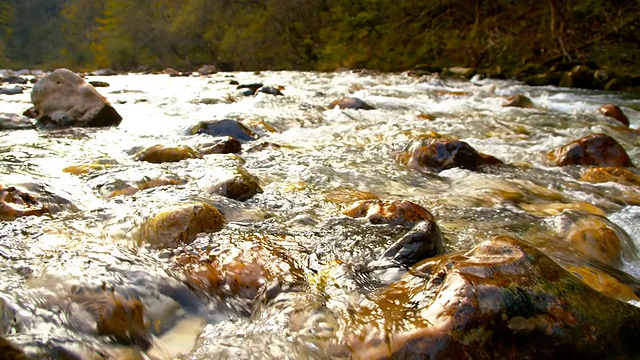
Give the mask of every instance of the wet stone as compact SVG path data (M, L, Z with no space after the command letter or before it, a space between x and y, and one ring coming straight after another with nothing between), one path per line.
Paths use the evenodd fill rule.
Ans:
M375 108L362 100L358 98L352 97L341 98L330 103L329 107L332 108L337 107L341 109L366 110L372 110Z
M182 146L166 147L162 145L155 145L139 151L134 155L134 160L143 161L154 163L177 162L187 159L202 158L202 155L199 151L188 146Z
M505 107L532 108L536 107L531 99L524 95L519 94L517 95L511 96L507 98L505 102L502 106Z
M242 141L248 141L255 140L257 137L250 129L238 121L229 119L222 119L224 120L204 121L199 123L188 131L190 135L205 134L212 136L230 136Z
M0 130L20 130L33 129L35 128L28 117L16 114L4 113L0 113Z
M95 290L78 289L68 297L70 301L81 306L81 308L88 312L96 321L96 331L99 336L108 336L121 343L136 345L146 349L151 345L151 337L149 332L145 325L144 318L144 306L139 299L132 297L125 297L113 291L107 290Z
M8 187L0 185L0 220L14 220L19 217L28 216L40 216L49 212L47 206L37 199L31 194L12 186Z
M594 168L587 168L579 180L595 183L613 182L630 186L640 186L640 175L638 174L632 169L620 167L596 167Z
M198 181L201 187L207 194L215 194L239 201L244 201L250 199L255 195L263 192L258 179L243 168L238 167L234 169L220 169L217 171L213 171Z
M207 233L219 231L223 227L225 222L224 218L216 208L206 203L196 203L177 206L166 209L146 220L137 236L139 243L147 243L153 247L158 248L175 248L181 245L191 243L199 233Z
M435 222L433 215L426 209L410 201L404 200L387 201L385 200L362 200L354 202L351 206L342 211L344 215L355 218L364 218L372 224L387 224L390 226L401 226L410 228L422 221Z
M480 153L467 143L459 140L437 139L427 139L410 145L402 152L396 156L396 160L400 163L418 171L432 171L439 172L443 170L458 167L470 170L476 170L482 166L499 165L503 162L492 156Z
M242 147L240 141L230 136L226 137L218 141L210 143L198 144L197 148L203 155L214 154L218 154L239 153L242 151Z
M611 136L604 134L598 133L583 137L559 148L551 151L547 153L548 159L554 164L558 166L577 165L581 165L603 167L634 167L624 148Z
M258 295L259 291L269 284L279 284L283 286L287 284L297 284L305 282L305 274L291 252L277 243L282 240L276 236L257 234L241 234L235 233L218 240L210 246L211 250L198 256L184 255L175 258L173 268L179 278L190 287L208 296L229 297L252 300Z
M605 104L598 109L599 113L607 117L613 118L622 124L628 127L629 125L629 119L620 108L620 107L614 104Z
M509 359L513 357L543 359L572 358L623 358L639 352L640 346L635 336L640 330L640 309L602 294L562 268L537 249L517 239L501 236L478 245L466 253L454 253L417 264L404 277L381 292L372 302L364 303L345 330L346 347L354 358L371 359L396 358L478 358Z
M435 221L421 221L414 226L407 234L390 245L383 253L378 261L383 260L388 260L395 264L399 264L407 266L412 265L417 262L435 256L440 255L444 253L444 245L442 233Z

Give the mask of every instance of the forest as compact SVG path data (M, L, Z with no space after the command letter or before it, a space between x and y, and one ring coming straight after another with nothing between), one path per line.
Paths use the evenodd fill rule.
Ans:
M202 64L212 64L223 70L309 70L330 71L338 68L398 71L422 67L462 66L503 72L520 71L528 66L547 66L558 63L590 62L625 74L637 74L640 57L640 0L549 0L524 2L512 0L175 0L3 0L0 4L0 68L38 68L46 70L64 66L78 71L110 67L119 71L142 71L166 68L193 69Z

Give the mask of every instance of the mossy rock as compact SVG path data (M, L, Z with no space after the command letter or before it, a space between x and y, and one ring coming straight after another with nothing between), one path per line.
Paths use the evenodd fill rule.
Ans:
M169 208L162 211L156 215L148 218L142 226L138 238L139 243L147 243L153 247L160 248L174 248L184 244L188 244L194 240L199 233L209 233L219 231L224 226L225 220L221 213L214 206L204 203L197 203L193 204L187 204Z

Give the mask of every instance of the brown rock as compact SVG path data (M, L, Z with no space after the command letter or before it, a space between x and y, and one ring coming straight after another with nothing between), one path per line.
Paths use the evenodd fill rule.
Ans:
M306 278L303 270L292 257L290 249L283 248L277 244L278 237L256 234L237 234L237 236L227 237L227 241L220 241L204 256L183 255L177 258L173 268L177 271L184 282L192 288L207 295L215 295L223 297L238 297L246 299L253 299L262 287L270 283L289 284L304 283Z
M93 86L87 83L79 76L67 69L58 69L41 79L35 84L31 94L31 100L35 107L29 113L38 119L37 125L43 127L68 127L72 126L87 127L96 127L115 126L119 125L122 119L105 98L98 93Z
M492 359L532 358L539 359L580 358L619 358L634 357L640 349L635 335L640 329L640 309L602 294L590 287L562 268L540 251L514 238L500 236L477 246L466 253L454 253L417 264L401 280L387 288L372 301L366 302L351 317L353 323L345 329L347 347L355 359L421 359L425 358L459 359L463 358Z
M640 301L638 297L630 287L620 282L612 276L603 271L593 267L583 266L567 266L565 269L594 289L610 297L626 302L631 301Z
M219 231L224 225L225 219L216 208L206 203L196 203L178 206L167 209L146 220L141 229L139 236L139 241L149 243L152 247L163 248L172 248L193 241L198 234Z
M506 99L506 102L501 106L506 107L510 107L529 108L533 108L535 107L533 102L531 99L524 95L519 94L517 95L511 96Z
M446 169L459 167L470 170L475 170L484 165L499 165L503 162L492 156L484 154L478 152L467 143L459 140L437 139L426 139L414 144L396 157L396 160L402 164L419 171L432 171L439 172Z
M219 154L240 153L242 149L240 141L230 136L224 138L212 143L200 144L196 147L203 155L214 154Z
M12 360L29 360L30 358L21 350L13 344L4 338L5 337L0 336L0 353L3 359Z
M160 145L156 145L151 147L141 150L134 155L134 158L139 161L144 161L152 163L177 162L183 160L193 158L202 158L202 154L198 151L188 146L183 146L167 147Z
M138 298L133 297L127 298L112 291L105 290L101 291L79 290L70 296L71 301L80 305L95 319L97 334L103 336L109 336L120 342L142 346L144 348L148 348L151 343L151 336L145 325L144 318L144 307Z
M640 186L640 176L631 170L626 168L618 167L600 167L596 168L587 168L579 180L595 183L614 182L621 184L631 186Z
M624 125L628 127L629 125L629 120L620 107L614 104L605 104L600 107L599 110L600 113L605 116L610 117L618 121Z
M240 201L244 201L251 198L258 193L262 193L263 191L259 184L258 179L241 167L232 170L226 169L220 169L201 179L199 182L204 191L210 194L216 194Z
M583 137L548 153L547 156L551 162L558 166L577 165L583 165L603 167L632 167L633 165L624 148L613 138L605 134L598 133Z
M39 216L48 212L47 206L38 200L32 195L14 187L5 187L0 184L0 220L14 220L19 217L35 215L33 216Z
M374 107L368 104L362 100L358 98L352 97L341 98L330 103L330 108L339 107L340 109L369 110L375 109Z
M397 200L393 201L379 200L363 200L354 202L351 206L341 212L345 215L354 218L364 218L373 224L387 224L391 226L402 226L410 228L422 221L431 221L435 222L433 215L426 209L412 202L405 200Z
M606 217L594 215L577 213L564 213L564 217L571 220L572 223L566 231L564 238L574 250L588 259L591 258L598 260L608 265L615 266L621 265L622 261L623 246L627 254L632 254L635 256L635 247L629 236L622 230L609 221Z

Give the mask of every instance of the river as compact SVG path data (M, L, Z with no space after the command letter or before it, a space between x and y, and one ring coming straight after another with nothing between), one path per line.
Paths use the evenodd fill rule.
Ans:
M69 353L81 358L173 359L244 358L349 358L349 351L339 348L345 336L348 310L399 278L404 270L390 271L373 280L366 269L405 230L349 218L341 213L353 200L376 197L387 200L410 200L432 212L443 234L446 252L467 250L500 234L516 237L533 244L554 259L556 246L545 242L558 237L563 221L581 211L603 214L633 241L617 268L637 278L640 271L640 207L625 199L640 199L640 190L611 182L595 184L578 180L580 168L550 166L545 152L592 133L607 133L623 145L634 164L640 164L639 136L597 113L601 104L614 103L622 107L635 130L640 126L640 99L624 93L545 87L531 87L510 81L484 79L462 80L362 72L264 72L224 73L199 77L135 74L86 78L110 83L98 89L124 118L117 128L48 131L22 130L0 132L0 185L21 187L51 205L48 214L0 222L0 325L5 337L30 353L44 352L55 359ZM95 324L69 297L82 289L106 289L143 303L145 324L153 336L152 346L143 349L96 333ZM258 281L257 292L243 293L232 288L203 295L176 270L176 259L189 253L196 259L206 252L237 253L277 269L260 269L297 291L272 290L253 275L251 261L243 260L240 283ZM140 241L139 230L147 217L169 207L198 201L214 205L226 219L219 232L198 235L193 242L174 248L157 248ZM434 135L463 140L479 151L502 160L506 165L482 172L455 168L435 173L419 172L397 163L395 156L411 143ZM212 140L207 134L189 135L189 129L202 120L236 119L251 128L258 140L244 142L241 154L211 154L178 162L154 164L135 160L137 150L154 145L195 147ZM241 167L258 179L262 192L242 202L203 191L203 181L225 170ZM127 195L111 196L108 185L164 176L180 180L174 185L152 187ZM22 95L0 95L0 111L19 114L31 106L29 88ZM264 93L245 97L232 80L242 84L259 83L280 87L283 97ZM376 109L368 110L329 108L331 102L345 96L359 97ZM503 107L506 97L518 94L529 96L536 108ZM339 285L318 297L314 289L324 275ZM69 172L69 167L97 163L109 164L84 173ZM333 274L341 269L338 263L354 271L351 277ZM261 143L279 144L248 150Z

